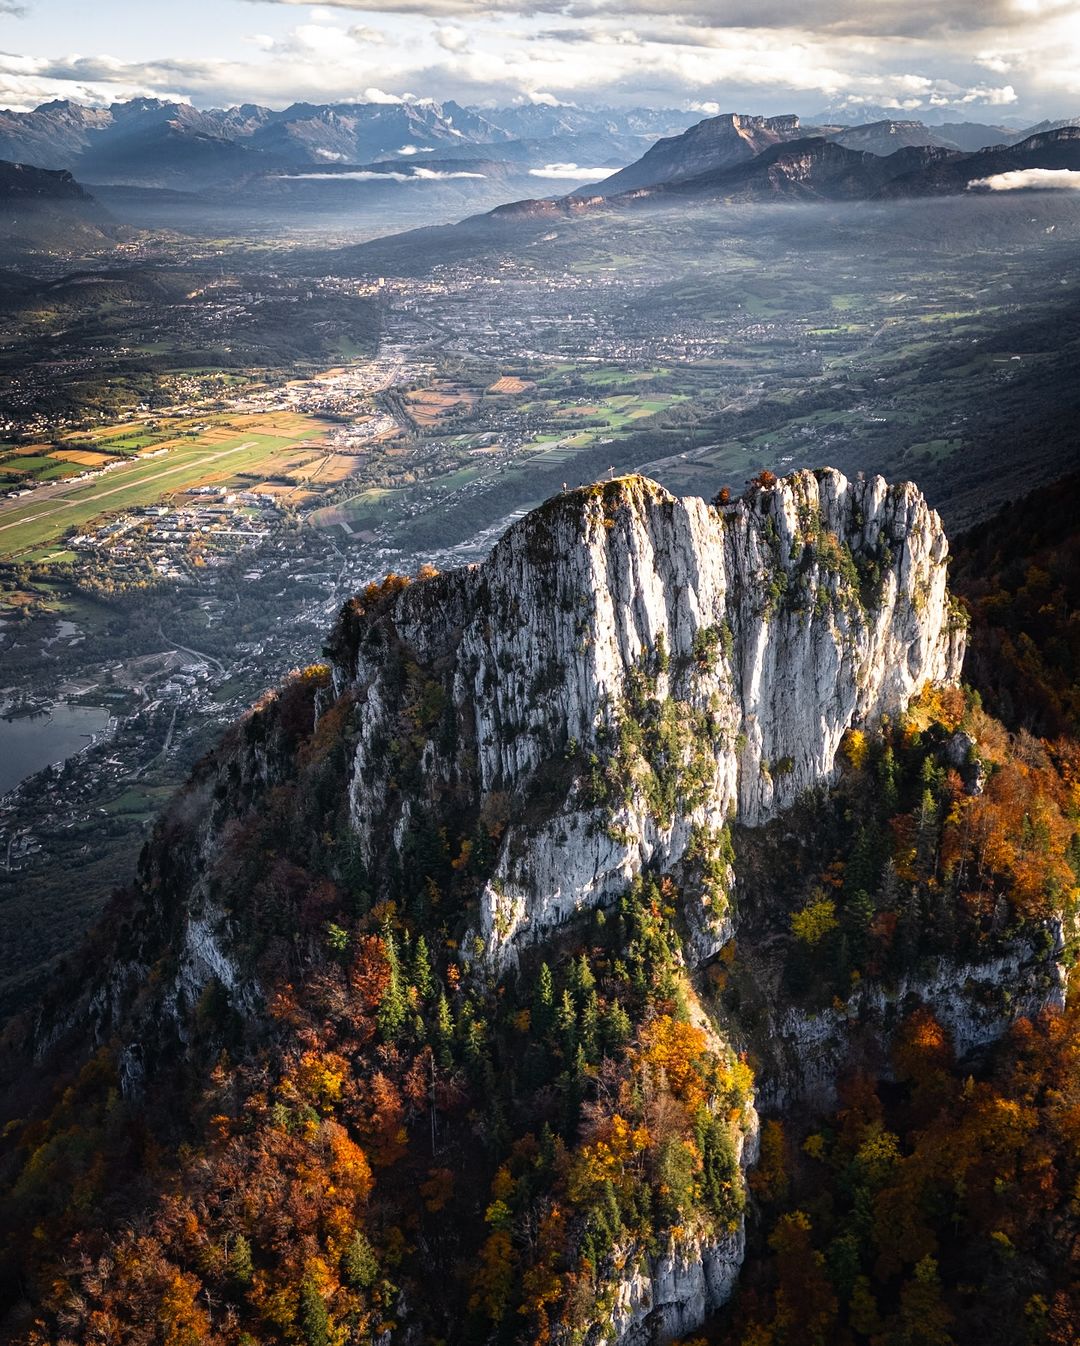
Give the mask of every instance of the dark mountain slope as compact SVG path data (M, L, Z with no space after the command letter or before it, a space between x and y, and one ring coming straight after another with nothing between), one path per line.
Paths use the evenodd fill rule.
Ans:
M887 197L946 195L963 193L973 182L1002 173L1027 169L1062 169L1080 171L1080 127L1068 126L1031 136L1011 146L994 146L963 157L945 158L919 166L912 172L895 176L881 194Z
M476 255L491 247L526 247L557 226L584 217L622 216L645 210L685 210L696 204L722 202L734 205L768 202L809 203L894 201L935 196L966 196L969 182L1010 169L1036 167L1080 169L1080 128L1066 128L1031 138L1013 147L994 148L970 154L932 146L908 146L886 157L849 149L824 137L779 143L738 166L608 195L588 194L583 190L558 198L515 201L452 225L391 236L339 253L335 264L416 273L439 260L448 261ZM977 224L982 232L997 219L1003 239L1015 233L1019 218L1002 204L999 213L981 216Z
M614 204L697 196L739 201L776 198L803 200L853 200L910 198L964 193L973 182L1007 171L1029 169L1080 169L1080 128L1067 127L1030 137L1014 146L998 146L968 154L938 146L910 145L884 157L850 148L838 142L818 137L776 145L737 167L670 181L612 198Z
M933 163L951 156L952 151L927 147L908 147L886 157L847 148L822 136L774 146L738 167L699 175L679 181L664 183L636 194L637 199L673 200L678 198L705 197L736 201L783 199L799 201L827 201L864 200L875 195L897 175L915 176Z
M118 241L119 231L108 215L68 172L45 170L24 164L0 161L0 253L12 255L53 252L71 253L102 248Z
M972 614L965 674L980 690L988 709L1011 726L1049 737L1080 734L1080 473L1075 473L1002 508L997 515L960 536L954 548L953 586Z

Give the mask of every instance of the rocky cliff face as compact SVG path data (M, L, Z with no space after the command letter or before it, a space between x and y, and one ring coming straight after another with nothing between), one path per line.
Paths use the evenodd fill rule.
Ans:
M855 1065L885 1078L891 1034L916 1004L930 1006L963 1055L999 1037L1013 1019L1064 999L1062 921L1029 921L1022 933L1000 921L997 938L950 945L842 980L834 998L821 959L804 996L784 977L802 875L815 884L836 850L824 842L799 862L798 834L815 808L849 832L852 795L881 784L848 744L849 771L829 794L845 734L899 713L926 685L957 680L965 642L946 590L947 539L917 488L821 471L759 481L737 502L680 501L643 477L622 478L558 497L512 527L482 566L375 585L346 607L328 649L333 668L306 669L231 732L175 802L144 859L137 900L124 910L122 937L85 1004L38 1035L42 1051L65 1030L113 1045L122 1092L136 1098L158 1071L218 1050L210 1012L216 998L238 1019L237 1040L265 1038L275 975L291 996L306 965L318 968L316 996L353 993L338 958L356 937L378 946L398 919L411 962L418 945L408 923L431 935L459 1020L429 1040L463 1053L482 1014L495 1035L511 1001L513 1042L496 1060L508 1079L506 1104L534 1117L529 1097L550 1100L646 1042L655 1015L684 1014L717 1064L697 1121L723 1125L725 1201L691 1204L647 1235L621 1218L595 1256L595 1299L552 1327L552 1342L644 1346L689 1334L731 1296L745 1254L744 1172L758 1157L758 1105L786 1112L829 1104L838 1075ZM569 1055L570 1029L544 1028L531 974L586 962L593 956L608 1008L627 1003L636 1015L590 1060ZM955 775L953 803L990 791L974 740L950 723L936 749ZM643 1005L614 987L635 982L620 960L644 959L631 904L651 887L650 975L663 990ZM340 1043L360 1089L398 1039L360 1039L354 1017ZM406 1344L427 1330L404 1289L395 1312ZM535 1046L551 1054L551 1081L525 1091ZM590 1220L584 1203L561 1236L575 1256ZM473 1119L461 1183L476 1183ZM738 938L708 970L721 978L694 975L739 928ZM877 741L903 739L919 714ZM428 1026L394 1030L420 1044ZM610 905L608 919L575 920ZM567 984L568 1025L578 1016ZM306 839L292 849L277 833Z
M364 703L351 784L353 821L369 864L386 841L403 846L415 801L397 795L390 755L399 698L385 653L388 630L437 684L453 732L427 738L422 750L423 788L431 799L462 792L505 824L495 864L482 896L478 925L489 957L498 964L577 913L610 900L644 867L696 870L701 900L694 919L700 953L715 948L728 932L730 875L722 851L726 823L760 824L832 773L840 740L850 727L902 709L925 684L958 675L963 634L952 624L946 590L947 543L939 520L912 485L890 487L880 478L852 483L832 470L799 473L720 510L698 499L676 500L651 481L631 477L557 498L510 530L484 565L407 587L338 654L337 684L354 687Z
M785 1113L797 1105L825 1112L835 1106L837 1083L856 1063L875 1076L890 1077L887 1047L906 1013L919 1004L928 1006L947 1032L958 1057L966 1060L999 1040L1019 1017L1036 1017L1047 1008L1064 1010L1068 983L1062 923L1054 920L1039 936L1016 939L991 957L963 964L947 958L903 977L887 989L878 982L857 990L843 1007L819 1007L814 1013L793 1005L782 1006L757 1036L763 1057L756 1102L763 1110Z

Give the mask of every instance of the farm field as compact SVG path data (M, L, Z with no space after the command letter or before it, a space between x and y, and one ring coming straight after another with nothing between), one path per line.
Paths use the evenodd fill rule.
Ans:
M396 513L394 505L404 497L401 491L375 487L363 491L348 500L335 505L317 509L306 515L305 522L310 526L322 529L340 527L350 533L376 527Z
M72 526L78 527L103 514L152 503L200 485L236 481L248 489L280 470L282 455L302 444L309 446L325 432L324 424L315 418L291 414L231 416L192 436L175 439L158 445L152 456L137 456L88 481L58 482L15 500L0 500L0 557L11 557L58 539Z
M477 400L476 395L472 390L441 382L430 387L407 394L405 401L409 413L418 426L425 428L434 427L443 419L455 411L469 412Z

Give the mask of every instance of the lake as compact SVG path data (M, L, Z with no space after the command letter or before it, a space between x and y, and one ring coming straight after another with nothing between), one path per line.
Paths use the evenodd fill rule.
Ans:
M86 747L89 741L88 735L104 729L108 723L109 713L105 709L56 703L47 715L27 716L9 721L0 719L0 793L6 792L30 775L48 765L61 761Z

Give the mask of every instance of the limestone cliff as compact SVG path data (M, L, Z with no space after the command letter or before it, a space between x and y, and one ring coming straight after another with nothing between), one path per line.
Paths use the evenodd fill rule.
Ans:
M488 956L501 963L579 911L607 902L644 866L696 869L702 905L690 915L702 954L725 937L730 877L723 853L726 823L760 824L832 774L839 743L848 728L900 710L925 683L956 678L962 661L963 635L951 620L946 584L947 543L939 519L912 485L889 486L880 478L850 482L837 471L800 472L719 509L699 499L678 500L644 477L622 479L558 497L510 529L484 564L412 585L336 642L338 687L354 687L364 703L351 783L354 824L369 863L386 841L402 846L416 800L396 791L393 754L399 671L385 655L391 638L437 681L450 719L422 746L421 787L430 800L462 792L506 823L496 861L482 895L479 923Z

